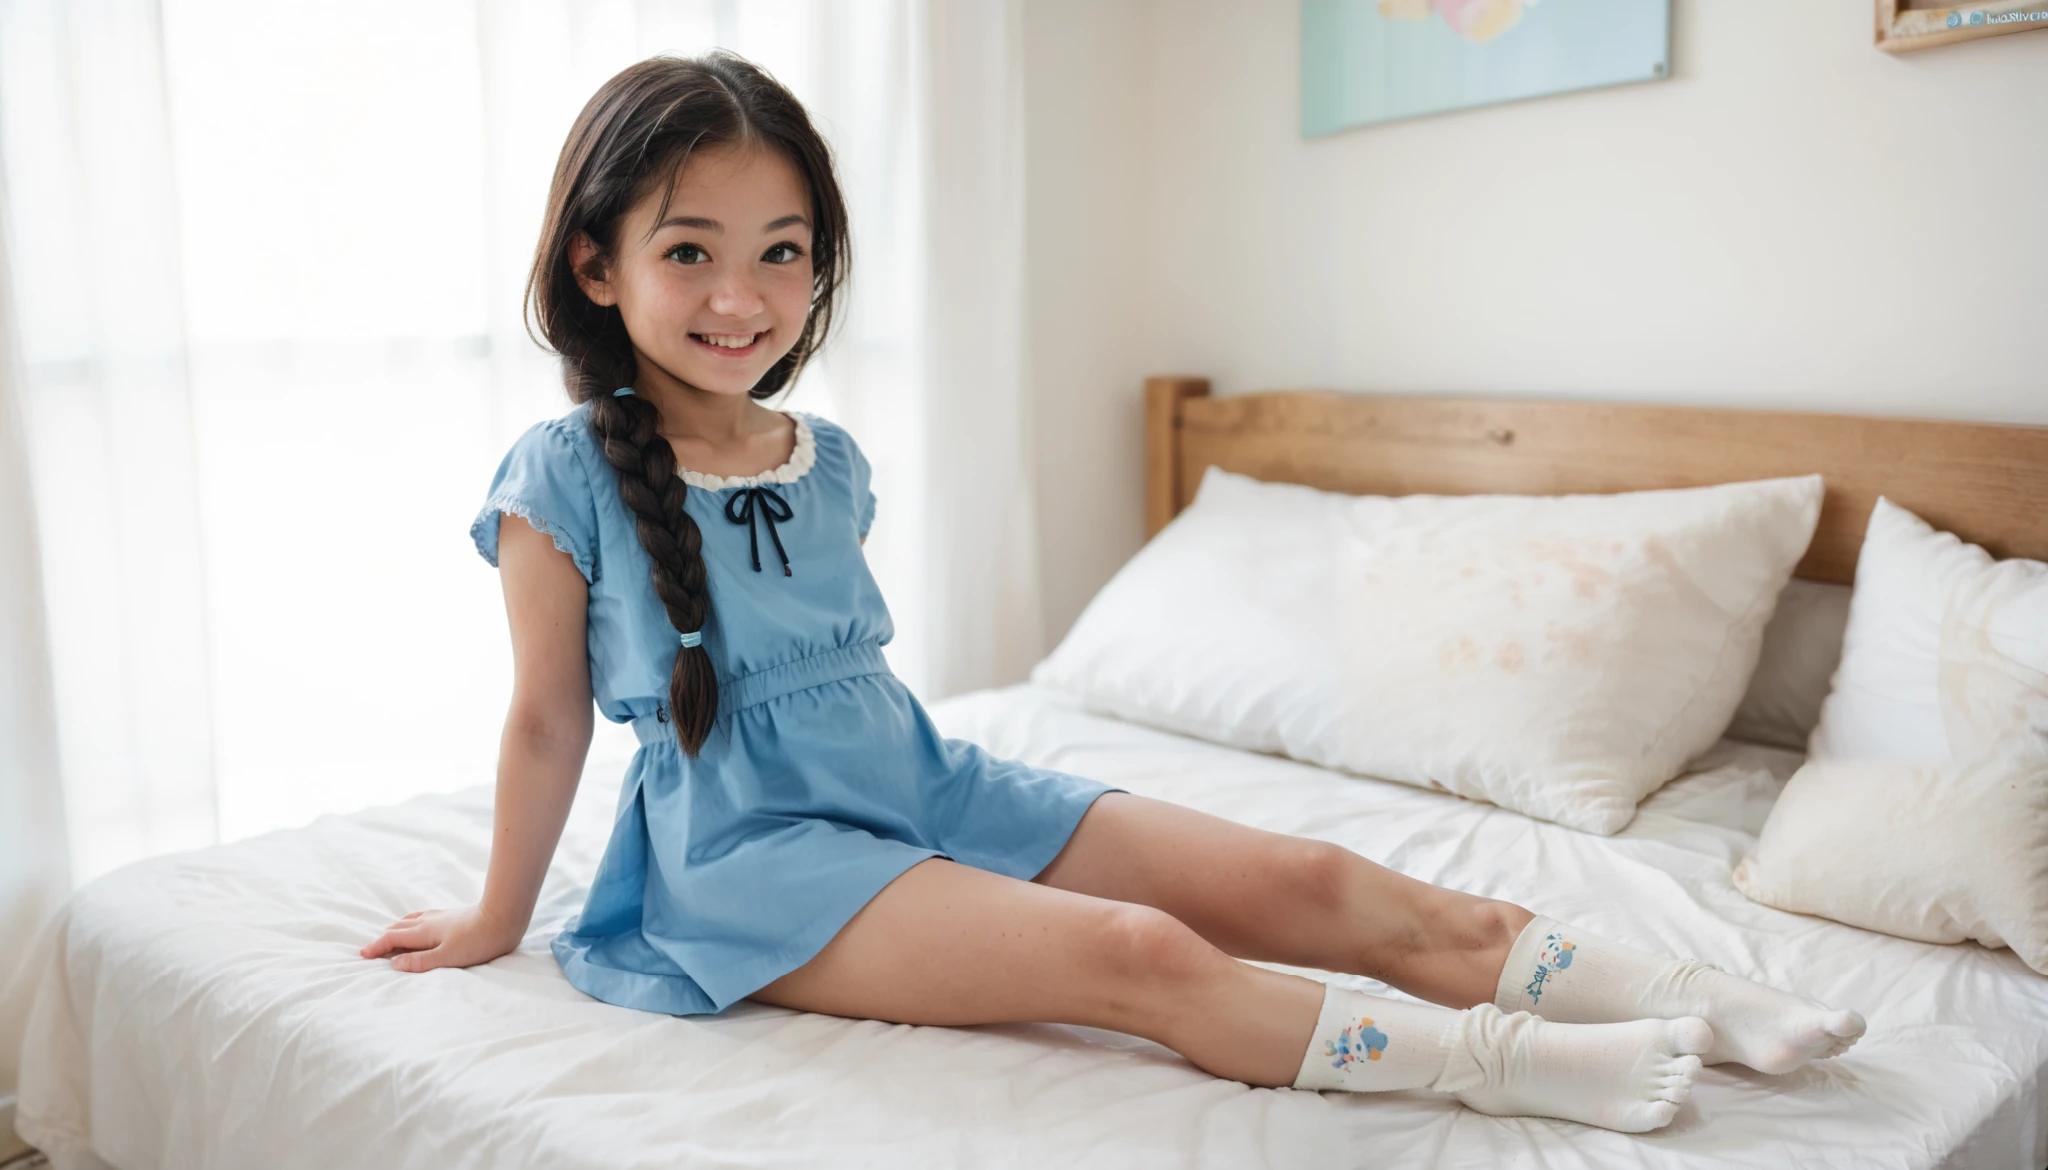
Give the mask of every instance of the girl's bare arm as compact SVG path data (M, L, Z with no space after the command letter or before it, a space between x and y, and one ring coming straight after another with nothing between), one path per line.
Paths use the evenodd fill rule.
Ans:
M477 905L457 909L414 911L359 951L366 959L391 954L394 968L413 972L487 962L516 948L529 923L544 877L567 817L593 735L593 713L585 634L588 587L571 559L519 516L500 515L500 570L513 643L514 693L501 740L491 853L482 898Z

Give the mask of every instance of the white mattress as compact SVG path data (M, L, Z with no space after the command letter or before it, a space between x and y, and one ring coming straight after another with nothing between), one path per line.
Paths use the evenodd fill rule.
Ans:
M560 977L546 941L578 904L601 849L616 793L616 761L587 779L524 946L487 967L404 976L354 950L403 911L475 898L487 855L491 790L480 787L132 866L82 888L42 938L12 996L35 999L23 1060L19 1128L66 1166L270 1168L352 1165L439 1167L920 1166L1951 1166L2038 1168L2048 1159L2041 1072L2048 1061L2048 983L2004 951L1916 944L1750 904L1727 881L1797 756L1725 743L1650 802L1620 837L1597 838L1459 799L1234 751L1085 714L1046 690L1022 687L958 698L933 710L944 729L1011 754L1266 827L1325 838L1429 881L1516 901L1630 943L1686 954L1867 1014L1871 1031L1852 1054L1782 1077L1710 1068L1676 1123L1655 1135L1626 1136L1555 1121L1491 1119L1421 1093L1354 1096L1257 1089L1207 1076L1162 1047L1113 1033L1046 1025L927 1029L796 1013L743 1002L719 1017L671 1018L612 1007L581 996Z

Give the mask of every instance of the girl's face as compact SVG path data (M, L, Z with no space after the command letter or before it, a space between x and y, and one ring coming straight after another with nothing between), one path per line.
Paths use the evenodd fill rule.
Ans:
M618 306L639 360L639 387L674 382L715 394L744 396L796 343L810 311L813 281L811 208L807 189L795 168L772 147L717 147L696 153L683 169L665 214L657 224L662 191L652 190L628 211L620 227L618 253L593 274L597 244L584 232L571 239L569 260L585 293L598 304Z

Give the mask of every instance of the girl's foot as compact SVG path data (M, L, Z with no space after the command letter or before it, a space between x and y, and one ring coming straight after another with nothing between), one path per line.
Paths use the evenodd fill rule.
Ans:
M1866 1025L1862 1017L1854 1011L1832 1010L1804 998L1736 976L1703 963L1687 960L1671 980L1680 1002L1693 1004L1697 1013L1711 1021L1716 1043L1705 1057L1706 1063L1736 1062L1770 1075L1789 1072L1811 1061L1839 1055L1863 1035Z
M1529 923L1512 946L1498 982L1495 1004L1506 1011L1527 1011L1554 1022L1595 1023L1655 1017L1699 1016L1710 1024L1716 1040L1704 1063L1737 1062L1768 1074L1786 1073L1811 1061L1841 1054L1865 1032L1865 1020L1853 1011L1831 1009L1807 999L1726 972L1702 962L1655 955L1614 943L1540 916Z
M1715 1036L1706 1022L1698 1018L1650 1019L1608 1024L1559 1024L1522 1013L1506 1014L1487 1004L1465 1012L1464 1035L1453 1040L1447 1068L1435 1087L1448 1091L1474 1110L1494 1115L1555 1117L1624 1132L1647 1132L1668 1125L1686 1099Z
M1426 1088L1451 1094L1475 1110L1496 1115L1555 1117L1627 1132L1643 1132L1667 1125L1685 1100L1713 1036L1710 1028L1697 1018L1588 1025L1552 1023L1523 1012L1507 1014L1486 1003L1465 1011L1381 998L1327 984L1321 1011L1293 1086L1299 1089L1373 1092Z

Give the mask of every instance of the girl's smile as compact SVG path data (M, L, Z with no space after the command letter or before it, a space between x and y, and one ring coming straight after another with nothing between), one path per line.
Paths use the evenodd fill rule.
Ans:
M767 336L766 331L742 334L730 334L690 333L690 338L720 358L728 359L749 356L755 353L761 339Z

